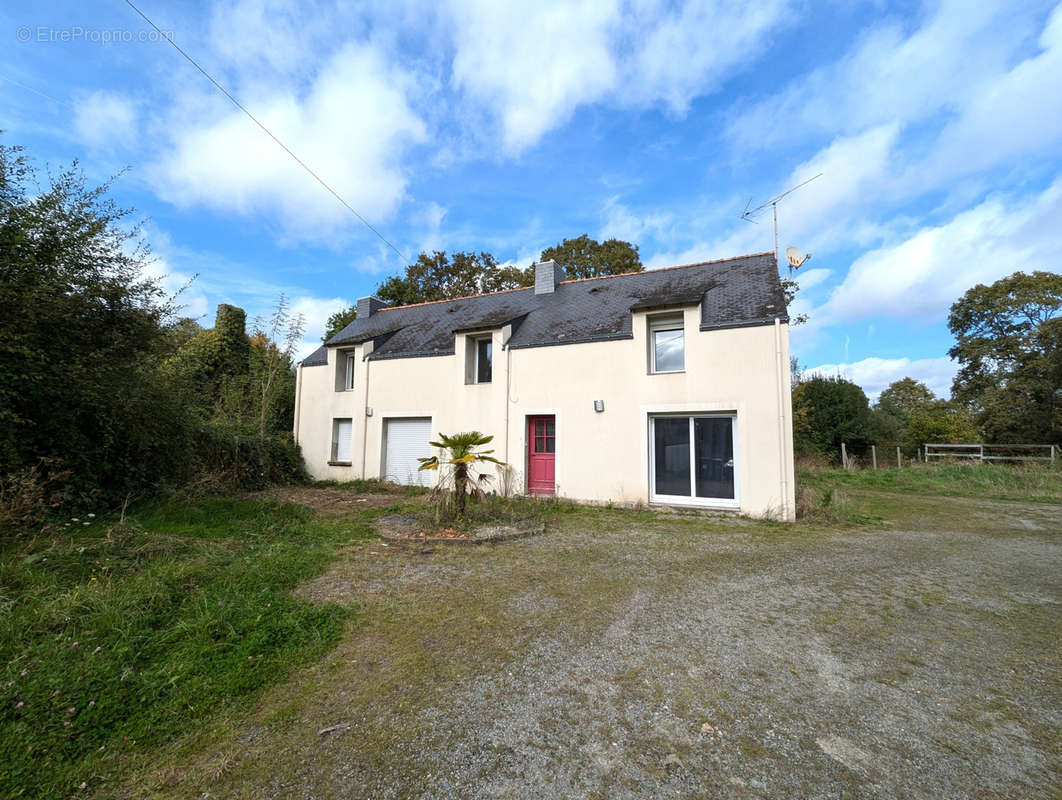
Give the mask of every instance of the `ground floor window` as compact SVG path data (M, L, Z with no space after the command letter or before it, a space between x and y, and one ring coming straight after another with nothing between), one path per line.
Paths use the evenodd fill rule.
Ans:
M333 420L333 426L330 463L338 464L349 464L352 459L352 418L338 418Z
M735 415L714 415L657 416L650 419L650 461L651 497L652 501L708 505L737 506L737 488L735 476Z

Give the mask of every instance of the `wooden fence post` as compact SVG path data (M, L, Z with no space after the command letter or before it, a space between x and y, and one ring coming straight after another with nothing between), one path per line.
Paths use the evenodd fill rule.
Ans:
M902 468L901 455L901 450L900 446L896 446L896 452L897 468Z
M846 446L844 442L842 442L841 445L842 465L844 469L848 470L848 459L846 450Z
M876 449L876 445L872 445L872 462L873 468L876 472L877 468Z

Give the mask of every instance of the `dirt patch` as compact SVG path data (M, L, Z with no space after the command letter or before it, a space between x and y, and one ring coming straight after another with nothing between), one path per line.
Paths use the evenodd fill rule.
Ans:
M387 542L399 544L407 543L422 544L475 544L496 543L518 539L543 533L545 529L544 522L528 519L509 524L480 525L466 530L447 527L437 527L426 524L415 516L386 515L378 518L374 523L374 528L380 537Z
M284 502L291 502L311 508L323 514L338 515L369 509L385 508L400 505L425 503L426 494L408 494L399 489L393 492L360 494L344 488L300 487L281 487L258 493L256 496L274 498Z

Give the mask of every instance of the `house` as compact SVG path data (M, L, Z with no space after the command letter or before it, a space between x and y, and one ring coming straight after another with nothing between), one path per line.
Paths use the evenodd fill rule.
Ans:
M372 296L357 301L357 318L298 366L294 432L311 476L320 479L384 478L407 484L434 481L435 472L419 472L417 458L434 454L428 442L438 434L474 430L494 435L495 455L509 465L508 487L518 493L551 494L588 502L643 503L723 509L793 519L794 497L788 317L773 252L602 278L569 280L553 261L535 264L535 286L471 297L391 308Z

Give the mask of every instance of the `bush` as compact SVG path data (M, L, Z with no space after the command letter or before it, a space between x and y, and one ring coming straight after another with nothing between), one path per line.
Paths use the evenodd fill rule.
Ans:
M198 473L190 483L204 487L215 488L219 491L241 491L256 490L279 484L302 483L308 480L299 449L290 436L276 435L263 437L239 433L220 425L205 425L196 432L194 441Z
M32 467L23 469L0 479L0 531L25 529L40 524L48 510L57 508L62 504L64 496L63 486L70 475L68 471L56 469L54 460L42 458Z

